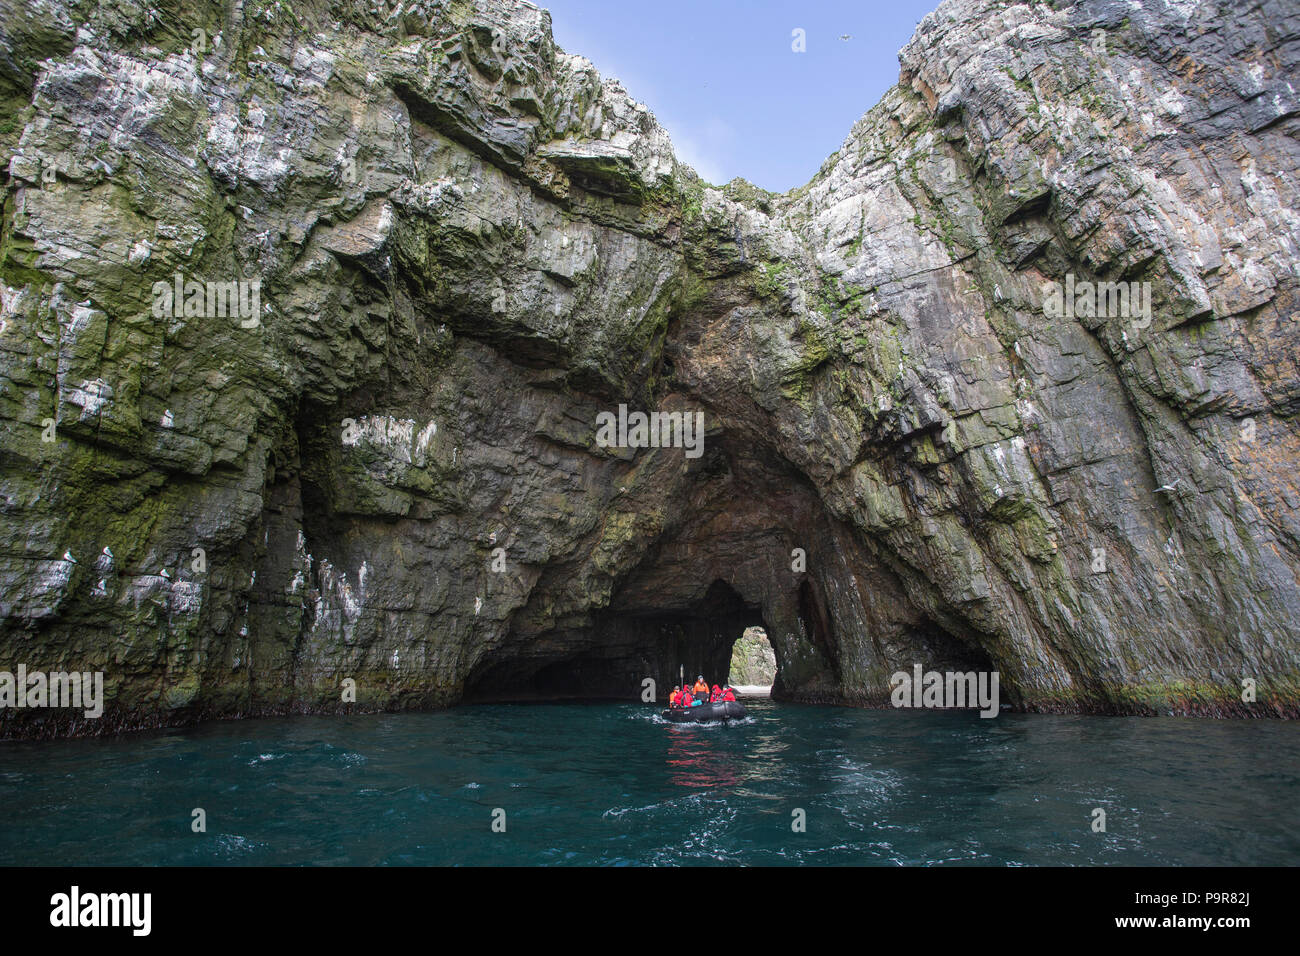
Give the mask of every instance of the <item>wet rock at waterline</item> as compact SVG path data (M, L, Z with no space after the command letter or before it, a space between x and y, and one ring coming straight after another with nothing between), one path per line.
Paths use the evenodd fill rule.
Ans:
M925 18L901 54L900 80L805 187L776 196L739 181L714 189L681 164L653 114L585 60L555 48L547 13L524 3L164 4L156 9L54 2L37 15L7 4L0 27L0 145L9 157L0 238L0 662L48 671L104 672L104 717L38 708L0 712L3 734L92 733L220 716L433 706L493 696L640 695L643 679L723 673L743 629L764 626L777 656L777 697L886 706L894 671L997 669L1005 703L1027 709L1294 716L1300 708L1298 273L1297 12L1285 4L1020 4L950 1ZM621 408L705 424L698 457L662 441L597 442L598 419Z

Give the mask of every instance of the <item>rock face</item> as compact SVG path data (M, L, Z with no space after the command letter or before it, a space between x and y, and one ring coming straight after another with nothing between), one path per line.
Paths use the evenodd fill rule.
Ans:
M729 674L726 679L730 684L745 686L769 686L773 684L777 671L775 653L762 628L752 627L746 629L733 648Z
M902 51L900 80L805 187L776 196L739 181L713 189L680 163L650 111L551 40L549 13L519 1L126 3L0 4L0 145L8 159L0 247L0 669L104 671L106 712L97 722L70 710L0 710L2 734L93 733L221 716L447 705L468 698L640 694L643 678L723 672L743 628L763 625L776 648L776 697L884 706L896 670L997 668L1006 703L1028 710L1300 714L1300 375L1300 147L1300 8L1285 2L943 3ZM704 414L703 449L607 447L597 417L619 409Z

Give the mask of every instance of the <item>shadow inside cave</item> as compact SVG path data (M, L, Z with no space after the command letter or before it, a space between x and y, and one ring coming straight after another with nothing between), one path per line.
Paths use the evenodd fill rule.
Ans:
M544 640L505 648L470 673L465 685L464 702L582 699L643 699L650 679L654 700L664 701L673 686L703 676L711 684L727 681L735 643L748 628L765 628L760 607L749 603L728 583L718 578L692 606L655 613L603 613L593 626L575 632L553 632Z

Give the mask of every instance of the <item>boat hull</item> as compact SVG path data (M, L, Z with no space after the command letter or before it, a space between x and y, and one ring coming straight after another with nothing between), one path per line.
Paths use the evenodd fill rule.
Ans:
M680 723L703 723L741 719L747 716L746 708L737 701L720 701L687 708L670 708L662 712L662 716L669 721Z

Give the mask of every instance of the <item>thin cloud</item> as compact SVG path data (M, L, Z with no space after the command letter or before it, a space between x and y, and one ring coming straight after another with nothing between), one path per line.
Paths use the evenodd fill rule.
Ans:
M694 124L688 126L677 121L659 117L660 122L668 131L679 159L689 165L707 182L718 185L728 182L736 175L727 171L732 165L727 156L736 137L735 130L721 118L709 117L702 125Z

